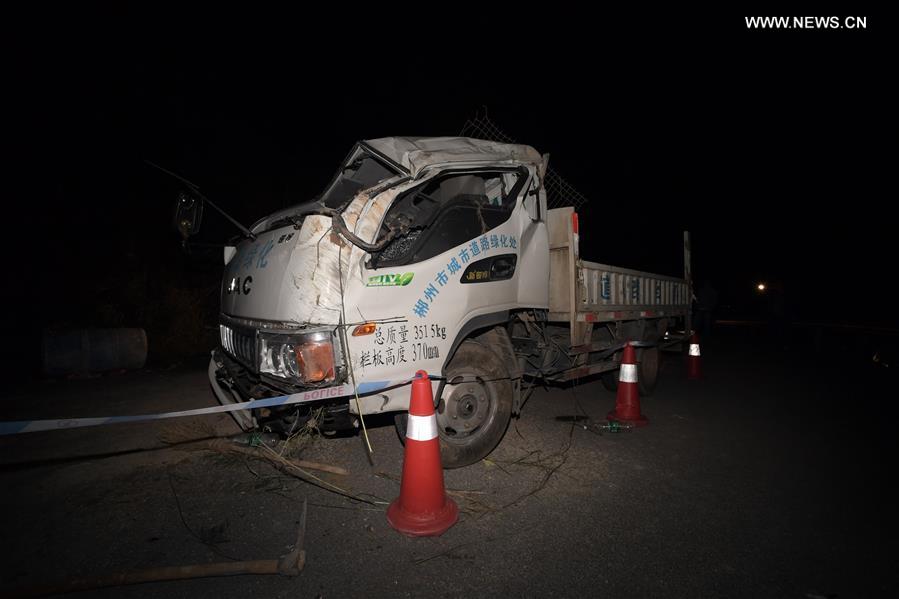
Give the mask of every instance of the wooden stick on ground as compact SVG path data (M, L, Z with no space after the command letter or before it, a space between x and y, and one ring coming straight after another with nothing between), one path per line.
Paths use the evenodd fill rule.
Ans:
M215 439L203 444L207 447L217 451L238 453L271 460L271 457L264 452L258 451L252 447L243 447L225 439ZM300 468L317 470L339 475L349 475L348 471L341 467L315 462L304 460L294 460L282 458L283 461Z

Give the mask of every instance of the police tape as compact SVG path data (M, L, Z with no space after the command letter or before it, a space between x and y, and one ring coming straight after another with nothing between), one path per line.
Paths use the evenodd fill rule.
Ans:
M414 378L404 380L374 383L363 383L356 386L348 384L311 390L299 393L203 408L153 414L99 417L12 421L0 422L0 436L52 430L57 430L132 422L150 421L263 408L324 401L352 396L358 393L362 395L410 383ZM440 377L428 377L434 381Z

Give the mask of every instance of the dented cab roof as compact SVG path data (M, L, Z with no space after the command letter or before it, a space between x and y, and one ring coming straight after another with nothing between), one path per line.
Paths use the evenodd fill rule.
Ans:
M540 165L542 158L532 146L516 144L507 144L466 137L386 137L360 142L392 162L414 177L427 167L440 164L457 163L475 164L480 163L517 165L524 164Z

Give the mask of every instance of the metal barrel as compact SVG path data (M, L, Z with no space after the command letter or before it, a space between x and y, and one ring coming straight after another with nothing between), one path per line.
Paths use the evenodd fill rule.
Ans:
M50 376L84 373L95 373L113 370L142 368L146 361L148 344L145 330L138 328L112 328L108 329L80 329L60 331L44 330L43 335L42 352L43 374Z

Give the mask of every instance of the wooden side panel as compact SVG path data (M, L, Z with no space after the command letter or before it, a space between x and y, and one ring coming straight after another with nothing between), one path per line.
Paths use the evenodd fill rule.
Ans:
M547 217L547 222L549 237L550 248L558 247L569 246L570 240L570 232L571 214L575 211L570 207L565 207L548 210Z
M572 252L571 216L574 208L568 207L549 210L547 214L547 222L550 251L550 278L549 311L569 314L568 320L572 320L574 309L573 303L574 273L574 260Z
M570 312L570 297L569 293L570 281L568 247L564 248L550 249L550 271L549 310L552 312L561 312L566 313Z

